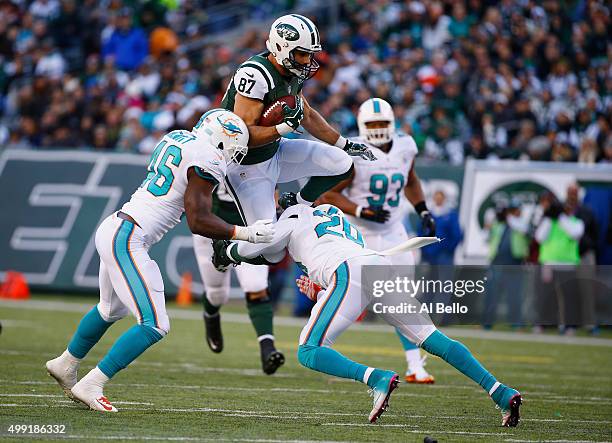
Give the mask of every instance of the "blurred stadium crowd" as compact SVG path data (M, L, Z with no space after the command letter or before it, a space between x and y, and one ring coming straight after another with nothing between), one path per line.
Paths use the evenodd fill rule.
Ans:
M466 157L524 158L553 161L612 162L612 77L609 9L603 1L465 0L431 1L352 0L339 3L336 21L313 13L313 18L320 26L325 51L318 56L323 67L314 79L308 81L305 94L314 105L345 134L357 133L355 113L361 102L373 95L387 99L395 107L398 126L415 137L422 156L461 164ZM219 103L233 69L248 56L265 49L267 25L255 30L246 26L238 36L212 39L208 35L235 28L229 19L214 28L204 26L209 10L224 2L185 0L83 0L0 0L0 145L6 147L76 147L149 153L157 137L170 128L190 128L196 115ZM301 3L292 1L247 2L252 16L269 19Z

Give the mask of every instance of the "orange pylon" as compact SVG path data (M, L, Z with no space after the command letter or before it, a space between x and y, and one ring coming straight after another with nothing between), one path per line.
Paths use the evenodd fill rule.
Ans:
M192 295L191 290L192 280L192 276L190 272L183 273L181 283L176 299L177 304L181 306L187 306L192 304Z
M8 271L6 274L6 279L0 286L0 298L20 299L22 300L30 298L30 290L26 278L22 273L14 271Z

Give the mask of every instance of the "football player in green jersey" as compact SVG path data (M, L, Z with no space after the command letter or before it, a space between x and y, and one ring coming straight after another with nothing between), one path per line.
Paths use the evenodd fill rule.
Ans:
M257 54L242 63L233 75L222 101L222 107L233 111L245 121L249 130L249 152L241 165L229 169L225 183L236 204L243 220L247 224L260 219L276 219L274 192L277 183L285 183L304 178L309 179L299 193L286 193L281 196L282 206L298 203L311 205L320 195L350 175L353 169L352 155L371 160L376 159L365 145L350 141L342 136L310 105L302 93L304 82L313 76L319 67L314 55L321 49L319 32L311 20L301 15L290 14L281 17L272 24L266 45L267 51ZM296 95L296 104L294 108L283 105L283 121L271 127L258 126L264 109L286 95ZM297 130L301 126L318 140L289 139L282 137Z

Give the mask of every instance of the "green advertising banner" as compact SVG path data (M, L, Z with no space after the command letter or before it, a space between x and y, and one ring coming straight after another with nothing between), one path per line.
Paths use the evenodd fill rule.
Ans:
M0 280L9 269L22 272L32 287L39 290L93 292L97 291L99 259L94 244L95 231L103 219L121 206L144 179L148 157L130 154L85 152L79 151L43 151L5 150L0 157L0 184L4 197L0 203ZM199 294L203 289L192 247L192 237L184 221L151 248L150 254L161 268L167 293L176 294L183 273L189 271L193 276L193 292ZM426 190L444 188L451 199L458 201L463 175L463 168L435 165L419 165L418 170Z

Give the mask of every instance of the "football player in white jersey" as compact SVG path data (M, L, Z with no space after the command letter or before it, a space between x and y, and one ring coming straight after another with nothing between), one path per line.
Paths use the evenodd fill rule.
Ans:
M417 146L411 136L398 134L395 129L395 118L391 105L382 98L367 99L360 107L358 113L359 141L368 145L376 157L377 161L363 161L359 158L354 158L354 171L352 176L337 185L321 197L320 202L336 205L347 215L349 219L364 235L368 248L381 251L409 239L401 220L403 216L401 193L403 193L421 217L425 236L435 236L435 223L427 209L421 184L414 168L414 160L417 153ZM435 380L424 368L424 361L417 346L397 332L405 352L407 362L406 381L410 383L432 384ZM412 251L390 257L394 265L415 265L415 260Z
M371 279L365 266L374 265L391 276L394 268L390 260L365 247L362 234L352 225L338 208L330 205L322 205L312 208L305 205L295 205L286 210L275 225L273 242L263 245L218 240L213 242L213 262L218 269L224 269L231 265L246 262L257 264L275 263L283 259L286 247L292 259L305 270L313 284L305 283L313 289L310 297L316 301L309 320L301 332L297 356L300 363L308 368L328 374L365 383L373 390L374 402L368 418L374 423L387 407L390 395L398 383L398 375L392 371L372 368L350 360L331 348L337 337L359 317L363 310L373 299ZM502 411L502 426L517 426L519 419L519 410L522 400L519 392L502 384L478 362L463 344L449 338L436 329L427 315L383 311L383 318L398 329L400 333L430 353L440 357L477 383L487 392ZM413 303L418 313L420 303L413 298ZM316 290L314 284L327 289Z
M180 130L170 132L161 139L152 154L145 180L122 208L105 219L96 231L95 242L100 258L100 302L83 317L64 354L46 363L47 372L57 381L68 396L83 403L93 410L108 412L118 411L103 394L104 384L169 332L169 320L165 308L164 287L159 267L149 256L149 248L156 243L186 215L188 226L193 233L211 238L244 240L251 242L271 241L274 230L271 221L262 220L246 227L230 225L212 213L211 203L213 189L224 179L227 163L240 162L247 153L248 133L246 125L237 115L222 109L214 109L204 114L191 132ZM114 322L132 312L138 323L122 335L96 367L77 382L77 373L80 362Z

